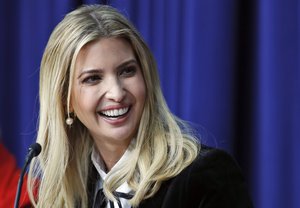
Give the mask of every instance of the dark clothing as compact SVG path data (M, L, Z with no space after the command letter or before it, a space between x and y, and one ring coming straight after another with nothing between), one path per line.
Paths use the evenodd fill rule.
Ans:
M199 155L193 163L186 168L177 176L167 181L163 182L161 188L153 197L143 200L139 206L139 208L228 208L248 208L253 207L245 182L240 169L234 159L227 153L221 150L204 147L202 148Z
M182 171L179 175L163 184L158 192L151 198L147 199L141 203L140 208L208 208L244 208L253 207L251 200L246 187L245 181L237 164L231 156L225 152L221 150L206 148L202 148L201 152L197 159L189 166Z

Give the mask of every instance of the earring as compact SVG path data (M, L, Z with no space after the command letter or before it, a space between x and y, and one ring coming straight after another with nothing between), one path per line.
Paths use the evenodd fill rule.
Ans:
M68 113L68 115L65 121L68 126L71 126L74 122L74 118L75 120L76 116L74 112L70 112L72 113Z
M71 126L73 124L74 120L74 119L68 116L68 117L65 122L66 122L67 125Z

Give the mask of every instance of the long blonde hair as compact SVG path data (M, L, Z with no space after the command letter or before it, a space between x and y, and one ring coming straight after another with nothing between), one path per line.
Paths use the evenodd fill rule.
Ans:
M196 158L200 149L198 141L183 121L175 117L169 110L162 94L155 62L149 49L133 25L116 10L109 6L97 5L85 5L68 14L57 26L50 37L42 59L40 75L40 114L37 140L42 146L42 153L31 165L29 175L31 179L29 188L32 201L36 207L88 207L87 183L89 174L90 158L93 141L86 127L77 119L71 128L65 124L65 120L69 113L70 97L74 72L74 67L77 56L82 47L88 43L97 39L113 37L124 38L131 44L141 67L147 91L147 97L136 137L135 149L130 153L128 161L109 172L103 186L105 195L110 199L114 200L113 191L126 181L135 193L130 202L133 206L137 206L141 201L154 195L159 189L162 182L176 176ZM38 186L38 195L34 196L35 186ZM37 176L39 183L35 183Z

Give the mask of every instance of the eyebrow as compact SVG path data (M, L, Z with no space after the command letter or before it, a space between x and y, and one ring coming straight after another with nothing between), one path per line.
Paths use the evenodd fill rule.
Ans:
M104 69L98 68L100 69L89 69L82 72L77 78L78 79L84 75L85 74L92 74L101 72ZM118 66L115 68L118 70L124 67L125 66L132 64L138 64L136 60L135 59L131 59L122 63Z

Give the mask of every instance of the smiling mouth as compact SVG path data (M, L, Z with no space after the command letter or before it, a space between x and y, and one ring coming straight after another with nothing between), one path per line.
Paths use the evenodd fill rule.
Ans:
M116 118L124 116L130 111L130 107L126 107L124 108L109 110L101 111L98 113L101 117L102 116L109 118Z

